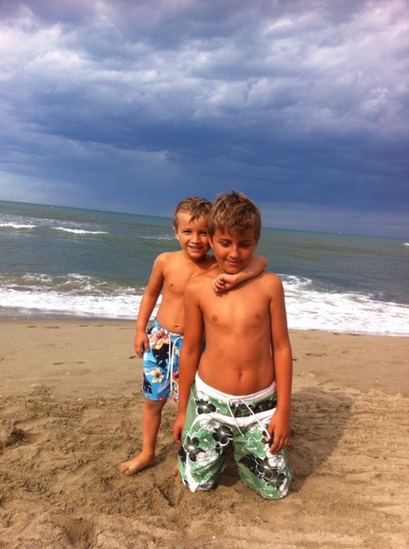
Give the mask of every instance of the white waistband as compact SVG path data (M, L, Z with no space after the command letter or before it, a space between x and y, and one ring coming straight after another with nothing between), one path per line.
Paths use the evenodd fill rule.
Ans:
M230 404L234 403L235 401L245 403L253 403L257 400L262 400L274 395L276 392L276 384L274 380L270 386L252 394L242 395L231 395L220 391L208 385L200 378L198 373L196 373L195 382L197 389L205 394L218 400Z

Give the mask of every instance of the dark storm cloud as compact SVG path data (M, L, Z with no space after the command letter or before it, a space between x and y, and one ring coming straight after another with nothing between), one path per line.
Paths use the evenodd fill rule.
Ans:
M233 186L248 193L261 204L265 221L289 228L346 231L353 225L358 232L407 233L408 197L408 9L405 1L375 2L253 1L218 2L208 1L61 1L1 2L0 6L0 79L0 104L3 114L3 150L0 160L0 198L44 202L169 215L176 201L186 194L214 195Z

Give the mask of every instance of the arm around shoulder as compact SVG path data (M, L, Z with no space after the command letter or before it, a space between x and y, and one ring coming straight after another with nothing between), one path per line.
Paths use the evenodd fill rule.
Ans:
M254 256L247 267L238 273L236 274L232 274L222 273L213 280L212 285L213 290L220 293L227 291L244 281L255 277L265 270L268 264L266 258L262 256Z

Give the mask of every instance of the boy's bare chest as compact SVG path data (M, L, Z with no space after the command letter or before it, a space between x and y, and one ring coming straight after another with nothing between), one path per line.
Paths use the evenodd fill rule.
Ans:
M248 326L256 326L261 323L265 323L269 319L270 309L270 301L267 296L260 292L249 292L244 289L241 289L223 294L205 293L201 301L202 311L207 322L215 326L224 327L239 325L243 327Z
M211 264L208 262L204 262L200 267L192 262L177 257L172 261L171 259L164 272L164 278L163 291L178 295L183 295L186 289L186 287L192 276L199 274L201 270L205 270Z
M175 262L174 264L171 263L166 270L164 274L164 278L163 291L178 295L183 295L185 291L187 285L192 276L195 274L196 270L195 266L180 264Z
M178 274L173 274L165 278L163 289L164 292L169 292L174 294L183 295L187 284L191 276L185 273L180 273Z

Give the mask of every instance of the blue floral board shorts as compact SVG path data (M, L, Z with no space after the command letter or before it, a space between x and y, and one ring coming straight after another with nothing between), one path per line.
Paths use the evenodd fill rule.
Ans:
M287 495L291 480L291 475L288 465L286 448L275 454L270 453L270 441L266 441L267 427L276 409L276 388L274 383L269 387L255 394L243 396L233 396L216 390L206 384L196 375L195 383L191 388L178 463L183 484L192 492L215 489L224 468L227 454L232 451L238 469L239 475L243 483L267 499L281 499Z
M149 351L145 351L143 356L144 366L143 382L142 386L145 397L151 400L167 400L172 390L176 402L178 399L178 386L179 364L180 352L183 341L183 335L170 332L160 326L158 322L154 320L151 327L148 331L148 336L150 348Z

